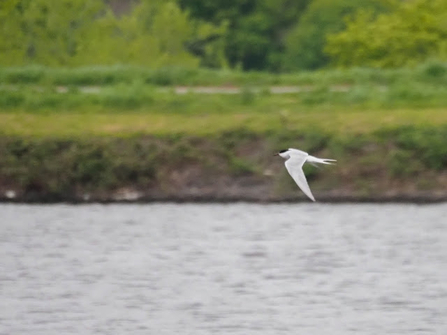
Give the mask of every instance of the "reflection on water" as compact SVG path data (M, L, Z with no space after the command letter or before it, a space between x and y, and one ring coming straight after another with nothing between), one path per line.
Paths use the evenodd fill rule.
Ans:
M195 334L432 334L447 334L447 205L339 205L317 204L259 205L250 204L204 205L152 204L144 205L29 206L25 205L0 205L0 334Z

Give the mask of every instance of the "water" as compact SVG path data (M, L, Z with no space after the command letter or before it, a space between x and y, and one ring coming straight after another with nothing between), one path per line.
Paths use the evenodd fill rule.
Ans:
M0 334L52 335L73 334L328 334L447 334L447 204L429 205L338 205L316 204L260 205L245 204L203 205L154 204L150 205L90 205L82 206L54 205L50 206L0 205Z

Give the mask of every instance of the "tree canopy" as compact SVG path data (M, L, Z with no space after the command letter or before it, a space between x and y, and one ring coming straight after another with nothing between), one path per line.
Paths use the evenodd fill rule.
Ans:
M105 4L102 0L62 0L58 1L46 0L4 0L0 7L0 65L19 65L31 63L55 66L71 66L101 64L130 64L157 67L169 65L198 66L201 58L189 52L185 46L188 41L223 35L225 27L218 27L208 23L192 19L187 12L181 10L176 1L142 0L135 5L129 13L118 17ZM203 58L214 56L215 63L220 67L224 61L223 46L218 39L207 45L203 53Z
M333 65L342 67L357 66L388 67L409 66L431 59L447 60L447 2L443 0L131 0L0 0L0 66L35 64L51 66L75 66L124 64L145 66L155 68L167 66L233 68L282 72L318 69Z
M329 63L330 59L328 55L324 53L327 34L341 31L345 26L344 18L355 13L359 10L368 10L373 16L377 13L389 10L390 5L387 1L375 0L339 0L335 1L331 0L314 0L312 2L300 21L292 30L287 38L285 58L283 64L285 68L290 70L317 69L325 66Z
M353 66L394 67L414 65L430 58L442 58L447 59L447 4L446 0L417 0L409 2L401 2L394 12L381 14L376 17L369 11L361 10L353 18L348 20L346 30L338 33L329 35L326 51L336 65L344 67Z
M263 69L278 70L281 56L284 50L285 37L290 27L296 23L304 12L311 0L179 0L182 7L190 11L193 16L217 24L228 23L228 29L225 35L225 54L231 66L238 66L246 70L258 70Z

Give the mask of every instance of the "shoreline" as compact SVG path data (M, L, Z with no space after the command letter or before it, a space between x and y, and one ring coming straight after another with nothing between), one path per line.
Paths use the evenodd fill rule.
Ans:
M271 153L292 143L301 143L300 147L318 157L335 157L339 163L329 168L318 169L305 165L305 174L317 202L336 203L432 203L447 201L447 175L445 150L446 127L399 128L369 135L356 136L326 135L317 132L304 134L296 132L277 133L262 135L246 131L225 133L212 137L194 137L185 135L169 138L141 136L123 139L112 138L62 139L46 138L40 139L13 137L0 137L0 202L25 203L139 203L165 202L221 203L238 202L269 203L290 202L311 202L299 189L284 167L283 159L274 159Z
M312 203L312 201L299 195L295 196L269 197L270 198L247 196L209 196L205 195L185 196L143 196L136 198L126 198L117 196L112 194L110 197L91 197L87 199L82 197L58 196L38 196L34 195L11 198L4 196L0 196L0 203L25 204L71 204L75 205L86 204L137 204L170 203L213 204L243 203L264 204L297 203ZM360 204L368 203L375 204L426 204L447 203L447 194L440 195L430 194L397 194L399 195L385 196L327 195L317 195L315 203L341 204L345 203Z

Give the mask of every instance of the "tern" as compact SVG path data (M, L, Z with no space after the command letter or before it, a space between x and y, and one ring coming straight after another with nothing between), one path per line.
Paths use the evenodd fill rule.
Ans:
M318 166L315 164L325 164L332 165L337 161L333 159L328 159L318 158L310 155L306 152L292 148L280 151L274 155L276 156L278 155L285 159L286 159L285 164L287 170L296 183L306 196L307 195L312 201L316 201L310 189L303 171L303 166L305 162L307 162L315 166Z

